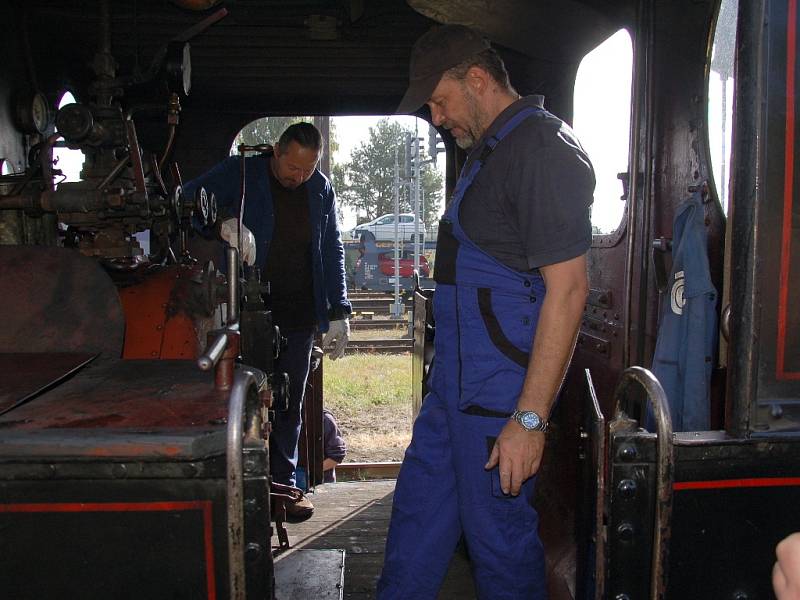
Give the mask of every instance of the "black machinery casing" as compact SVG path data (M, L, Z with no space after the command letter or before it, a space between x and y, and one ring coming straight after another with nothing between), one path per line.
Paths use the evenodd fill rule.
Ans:
M0 416L0 556L0 584L4 597L19 599L73 598L92 599L123 598L225 598L229 596L226 472L226 427L228 393L214 390L210 374L200 372L192 361L113 360L91 363L65 383ZM269 505L267 443L257 447L244 447L243 458L245 561L247 598L271 599L274 591Z

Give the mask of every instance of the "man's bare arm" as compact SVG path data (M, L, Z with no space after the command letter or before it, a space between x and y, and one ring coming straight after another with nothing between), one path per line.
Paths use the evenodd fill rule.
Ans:
M517 409L535 411L544 419L549 417L550 411L567 369L574 347L588 292L588 282L586 272L586 256L582 255L573 259L539 268L546 285L546 294L540 313L523 388L518 401ZM501 487L504 493L518 494L522 483L538 471L545 443L544 432L527 432L517 422L509 421L500 434L486 468L493 468L495 464L499 464Z

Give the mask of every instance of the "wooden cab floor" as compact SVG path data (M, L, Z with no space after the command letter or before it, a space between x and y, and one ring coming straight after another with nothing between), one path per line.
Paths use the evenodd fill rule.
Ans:
M308 521L287 525L291 548L277 557L276 562L284 559L298 549L345 549L344 600L362 600L373 599L383 563L386 538L390 519L395 479L335 483L317 486L314 493L307 495L315 507L314 515ZM456 552L439 596L440 600L469 600L475 598L468 560L460 547Z

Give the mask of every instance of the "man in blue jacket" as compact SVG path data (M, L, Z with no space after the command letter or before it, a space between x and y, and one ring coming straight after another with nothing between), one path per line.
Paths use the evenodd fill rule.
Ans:
M287 339L287 346L276 364L276 371L289 373L290 390L288 411L277 411L270 440L270 468L273 482L295 486L299 436L302 423L301 410L315 332L327 332L322 346L333 346L330 355L333 360L343 355L349 335L349 317L351 310L346 291L343 246L337 220L335 194L330 182L317 168L323 145L321 134L311 123L300 122L292 125L285 130L272 152L247 157L233 156L223 161L205 174L186 184L183 191L191 197L200 185L215 194L221 210L236 216L241 195L241 161L245 160L245 200L243 238L241 253L244 261L260 267L263 280L269 281L271 286L269 301L273 319ZM311 516L314 506L304 496L298 503L286 507L289 517L299 520ZM236 218L229 218L222 221L220 236L230 244L238 247Z

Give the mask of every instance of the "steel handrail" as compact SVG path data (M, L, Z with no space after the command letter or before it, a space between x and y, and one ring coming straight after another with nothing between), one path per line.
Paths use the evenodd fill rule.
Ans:
M227 425L226 448L226 464L227 484L226 491L228 530L228 562L231 600L244 600L246 595L245 576L245 559L244 512L243 508L244 494L243 439L252 440L260 440L260 400L258 392L259 382L256 371L245 368L236 371L230 396ZM256 392L249 395L251 388Z
M665 566L667 562L669 543L669 527L672 509L672 492L674 480L674 462L673 429L666 395L660 383L653 373L643 367L633 366L623 372L614 394L615 402L615 418L620 418L623 413L620 406L624 391L633 383L637 383L644 389L652 407L656 424L657 436L656 476L657 480L657 494L656 499L650 595L652 600L660 600L664 595L666 588L666 575Z

